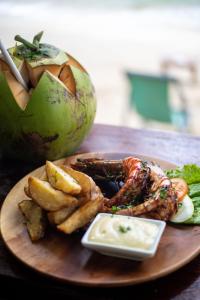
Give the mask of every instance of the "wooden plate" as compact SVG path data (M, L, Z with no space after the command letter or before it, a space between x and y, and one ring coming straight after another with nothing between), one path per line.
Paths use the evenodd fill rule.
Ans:
M26 198L24 191L24 187L27 182L28 175L40 176L44 170L44 166L29 174L17 183L7 196L1 210L1 232L5 243L11 252L20 260L28 266L41 273L69 283L90 286L122 286L136 284L152 280L168 274L178 269L193 259L200 251L200 227L183 225L175 226L168 225L161 240L156 256L143 262L136 262L117 258L107 257L91 251L82 247L80 242L81 234L75 234L71 236L67 236L54 230L50 230L46 238L37 243L33 244L30 240L25 227L23 223L23 219L19 211L17 206L20 201ZM95 156L116 159L125 157L131 154L121 153L90 153L66 158L65 163L73 162L78 156L87 157ZM148 160L153 160L160 164L163 168L173 168L173 164L150 157L145 157L141 157ZM61 160L56 163L61 164L65 160Z

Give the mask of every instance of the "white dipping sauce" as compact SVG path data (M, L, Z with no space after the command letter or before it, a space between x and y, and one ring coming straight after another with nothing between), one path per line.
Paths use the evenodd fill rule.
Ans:
M117 245L136 248L148 250L154 243L156 238L159 231L159 227L157 225L147 221L133 218L129 217L121 217L117 215L104 215L96 221L91 230L88 239L91 241L107 244Z

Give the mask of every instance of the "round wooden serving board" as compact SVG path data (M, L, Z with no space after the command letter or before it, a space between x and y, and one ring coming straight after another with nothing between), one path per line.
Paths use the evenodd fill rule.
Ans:
M181 225L177 226L167 225L164 233L161 239L157 253L154 257L143 262L137 262L104 256L83 248L80 242L81 238L81 234L74 234L70 236L65 235L51 228L44 239L36 243L31 242L26 230L22 216L18 208L18 203L27 198L24 193L24 187L30 175L39 176L44 172L44 166L29 174L17 183L7 196L3 204L1 212L1 232L5 243L11 252L20 260L28 266L41 273L69 283L90 286L122 286L136 284L152 280L168 274L176 270L184 265L194 258L200 251L200 227ZM123 153L87 153L70 157L65 160L61 160L57 161L58 165L64 163L68 164L75 160L78 156L85 157L104 157L110 159L123 158L131 154ZM141 157L147 160L153 160L160 164L162 168L174 168L173 164L150 157Z

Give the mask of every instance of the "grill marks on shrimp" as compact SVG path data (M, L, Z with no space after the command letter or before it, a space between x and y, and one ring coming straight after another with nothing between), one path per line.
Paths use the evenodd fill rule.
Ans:
M144 202L134 207L129 208L120 210L116 212L117 214L133 216L141 216L158 219L167 221L177 210L177 196L172 186L170 179L166 177L163 170L159 167L155 165L149 164L150 172L150 176L151 184L148 195L145 197Z
M109 200L107 202L107 206L109 207L120 205L127 204L132 201L133 203L135 198L139 195L144 192L144 190L146 187L149 177L150 170L149 169L142 161L136 158L130 157L129 157L124 160L122 164L125 175L125 182L124 184L117 194Z
M139 216L163 220L167 221L177 210L177 196L170 180L165 174L163 170L157 165L152 163L147 163L135 157L129 157L122 160L118 160L89 159L78 161L73 167L82 171L93 177L94 180L99 177L103 180L109 180L111 179L115 181L123 180L124 183L120 190L110 199L104 198L103 205L102 203L101 211L106 212L110 212L123 215L134 216ZM139 196L142 200L142 203L138 204L136 200Z

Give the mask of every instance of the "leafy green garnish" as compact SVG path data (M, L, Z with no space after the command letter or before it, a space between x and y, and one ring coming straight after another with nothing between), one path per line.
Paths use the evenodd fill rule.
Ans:
M122 233L127 233L127 231L131 230L130 226L124 227L126 226L120 225L119 227L119 231Z
M146 170L147 166L147 161L142 161L141 163L143 170Z
M166 175L170 178L178 178L176 177L182 178L188 183L186 184L200 183L200 167L194 164L187 164L189 165L184 165L184 167L182 168L178 168L174 170L168 170L166 171Z
M181 203L182 202L178 203L178 208L180 208L184 205Z
M184 223L189 224L200 224L200 197L195 197L192 199L194 207L194 212L191 218L184 222Z
M195 184L190 184L189 189L189 196L191 197L195 197L200 196L200 183L193 183Z
M187 164L189 165L184 165L183 168L178 168L174 170L168 170L166 171L166 175L170 178L183 178L186 182L188 184L189 190L189 195L192 200L194 207L194 212L191 218L184 222L184 223L189 224L200 224L200 167L196 165L192 164ZM178 203L178 207L182 206L182 203Z
M167 195L167 189L164 187L163 186L160 190L160 197L161 199L165 199Z
M119 210L120 209L116 206L112 206L111 210L112 208L112 212L115 212Z

